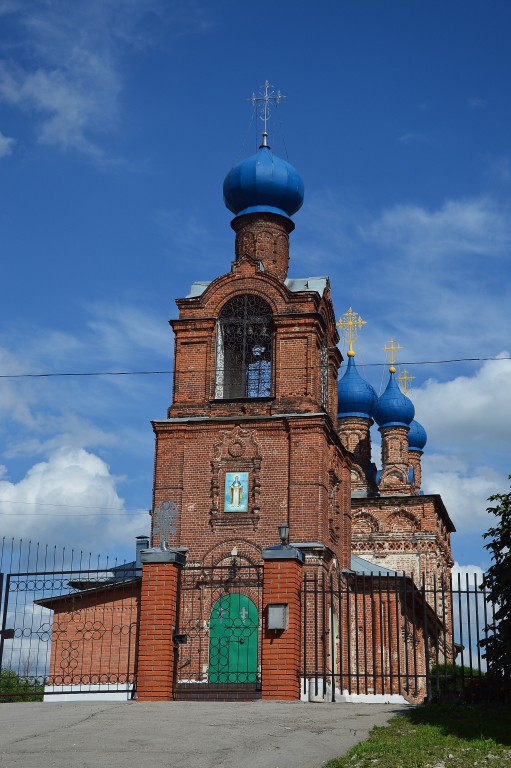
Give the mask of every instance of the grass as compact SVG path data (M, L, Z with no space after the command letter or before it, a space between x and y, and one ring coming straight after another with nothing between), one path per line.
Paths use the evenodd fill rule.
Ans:
M387 727L374 728L368 740L356 746L346 756L329 761L324 768L475 768L485 766L489 768L511 768L511 707L502 705L477 705L457 704L453 705L434 705L419 707L392 719Z

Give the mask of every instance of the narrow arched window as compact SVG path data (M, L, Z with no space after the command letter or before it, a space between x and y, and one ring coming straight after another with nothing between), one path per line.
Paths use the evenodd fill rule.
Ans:
M272 344L273 336L272 313L267 302L256 296L247 294L235 297L227 302L221 311L218 319L217 334L215 396L223 399L244 398L259 398L272 396Z

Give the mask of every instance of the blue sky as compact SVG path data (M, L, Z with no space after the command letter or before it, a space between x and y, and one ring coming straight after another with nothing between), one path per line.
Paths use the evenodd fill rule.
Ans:
M288 96L269 123L271 149L292 162L304 178L306 194L292 237L290 276L330 275L337 317L352 306L367 322L357 346L357 362L379 392L386 382L383 346L393 337L402 345L401 360L414 376L412 398L429 438L423 461L425 491L441 493L458 529L452 545L457 562L477 569L489 565L480 534L488 527L486 497L508 489L511 369L509 259L511 247L510 6L509 2L322 1L313 4L282 0L266 6L223 0L213 3L167 0L0 0L0 252L2 256L0 367L1 374L171 370L173 342L167 320L176 316L175 298L185 295L192 280L209 280L229 270L235 244L222 198L222 180L232 165L255 150L260 130L247 97L267 79ZM162 418L171 399L171 375L0 379L0 533L131 557L134 536L148 530L146 513L151 501L153 438L150 419ZM421 364L460 358L500 358L466 363Z

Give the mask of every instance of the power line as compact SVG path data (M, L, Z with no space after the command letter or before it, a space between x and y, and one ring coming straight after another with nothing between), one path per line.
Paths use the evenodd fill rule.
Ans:
M82 505L75 505L46 502L35 502L14 500L0 499L0 504L18 504L28 506L41 506L74 509L89 509L102 510L93 515L89 513L78 514L74 516L94 517L99 515L110 516L135 516L144 513L148 513L148 509L131 509L120 511L118 507L106 507ZM47 513L43 514L32 512L28 512L24 515L47 517L68 517L68 515ZM0 515L11 516L19 514L18 512L0 512Z
M73 515L73 519L79 517L100 517L120 516L124 517L129 516L135 516L135 513L104 513L98 512L97 514L87 513L80 513ZM65 514L45 513L38 513L26 512L23 516L27 516L40 517L45 519L49 517L56 517L69 519L70 516ZM19 513L0 512L0 516L18 516ZM6 502L0 502L1 504ZM147 510L145 510L146 514Z
M117 371L95 372L67 372L45 373L2 374L0 374L0 378L40 378L63 377L79 377L112 376L150 375L155 375L170 374L174 371L168 370L170 371Z
M67 372L43 373L0 374L0 379L31 378L83 377L120 376L167 375L173 374L175 370L165 370L163 371L115 371L93 372ZM437 365L470 362L501 361L511 360L511 356L500 356L498 357L485 357L457 358L438 360L412 361L405 361L397 363L398 366ZM367 363L357 362L357 366L362 367L386 367L390 364L387 362L371 362ZM178 368L177 373L198 373L204 369L193 369L187 368L180 371ZM290 366L288 367L280 367L281 370L302 370L302 366Z

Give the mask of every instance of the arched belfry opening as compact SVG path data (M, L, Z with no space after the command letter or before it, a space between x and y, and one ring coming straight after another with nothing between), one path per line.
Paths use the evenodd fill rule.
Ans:
M258 296L250 294L236 296L228 301L220 312L217 325L215 395L216 399L257 398L272 396L273 318L272 311L267 302Z

